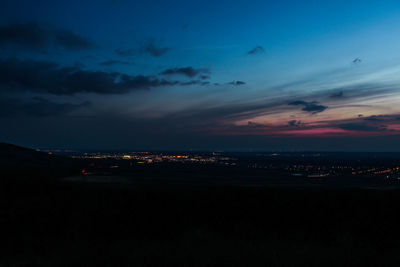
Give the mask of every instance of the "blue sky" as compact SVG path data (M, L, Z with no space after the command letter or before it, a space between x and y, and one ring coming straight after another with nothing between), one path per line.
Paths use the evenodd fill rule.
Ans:
M400 98L400 49L400 3L396 1L124 1L32 1L2 1L0 15L0 72L0 102L4 105L0 110L0 138L4 141L35 147L171 149L228 149L233 150L316 149L365 150L373 140L372 150L399 150L400 146L388 145L386 140L400 138L400 109L396 106Z

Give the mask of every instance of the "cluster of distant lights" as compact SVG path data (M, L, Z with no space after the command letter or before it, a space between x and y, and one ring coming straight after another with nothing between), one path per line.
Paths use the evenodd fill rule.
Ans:
M71 158L84 159L105 159L131 161L131 163L140 164L173 163L191 163L214 164L229 166L235 166L240 164L236 163L238 159L224 156L216 152L211 153L211 155L183 154L172 154L145 152L113 153L107 153L97 152L95 153L85 153L78 155L72 155ZM265 165L265 164L254 163L246 165L248 168L278 170L282 170L283 169L293 176L300 176L313 178L331 176L339 176L345 174L349 174L357 176L380 176L400 180L400 167L396 166L391 168L385 167L373 167L369 166L361 167L362 166L355 167L344 165L306 165L298 164L288 165L284 168L280 168L272 164ZM49 150L43 151L49 154L63 152L75 152L73 151ZM322 156L318 153L308 155L302 154L299 156L304 157L310 156L315 157ZM276 153L266 154L272 157L281 156L282 154ZM118 168L118 165L113 165L109 168Z
M168 163L194 163L217 164L235 166L239 164L235 162L239 159L223 156L217 153L212 153L212 156L202 155L184 155L155 154L148 152L133 152L131 153L87 153L77 156L72 156L73 158L94 159L104 159L125 160L132 161L138 164L150 164L167 162ZM343 175L344 173L353 175L382 176L387 176L387 178L399 178L400 172L400 167L395 167L391 168L383 167L379 168L375 167L355 167L344 165L331 165L327 166L321 165L309 165L296 164L292 165L289 165L283 168L286 171L295 176L320 177ZM250 168L277 170L282 169L272 164L267 165L254 163L246 166ZM277 153L273 153L268 155L273 157L281 155ZM313 154L312 157L319 157L321 154ZM307 155L301 155L301 157L305 157Z
M71 156L72 158L87 159L102 159L125 160L134 162L138 164L148 164L168 162L191 163L208 163L206 164L215 163L225 163L225 165L236 165L235 159L228 157L221 157L217 155L213 154L212 156L200 155L184 155L186 154L178 155L159 154L155 154L148 152L134 152L130 153L85 153L81 155L77 155Z
M369 167L362 167L340 166L334 166L336 165L328 166L324 166L302 165L294 165L286 168L292 175L297 176L319 177L332 176L339 176L344 174L348 174L360 176L383 176L387 178L392 178L400 180L400 167L395 167L391 168L385 167L373 168Z

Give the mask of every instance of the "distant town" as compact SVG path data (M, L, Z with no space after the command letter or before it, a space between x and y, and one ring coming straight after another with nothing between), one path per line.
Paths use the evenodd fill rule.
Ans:
M343 176L376 177L394 180L400 180L400 154L394 153L364 153L342 153L326 152L322 153L312 152L286 152L280 153L274 152L270 153L244 152L240 153L228 152L137 152L83 152L68 150L41 150L50 154L60 154L68 156L75 159L90 161L90 165L92 169L110 169L147 166L177 165L190 166L198 165L234 168L258 169L277 174L298 177L321 178L330 176L332 177ZM379 160L375 159L379 156Z

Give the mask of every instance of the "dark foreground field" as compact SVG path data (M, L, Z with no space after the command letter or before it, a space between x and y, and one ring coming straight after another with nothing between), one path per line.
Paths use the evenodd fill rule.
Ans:
M400 222L398 215L400 200L400 191L390 190L303 188L272 188L208 187L171 187L148 184L139 186L61 182L53 180L26 180L2 179L0 189L0 231L3 248L0 252L0 266L7 266L310 266L398 266L400 262Z

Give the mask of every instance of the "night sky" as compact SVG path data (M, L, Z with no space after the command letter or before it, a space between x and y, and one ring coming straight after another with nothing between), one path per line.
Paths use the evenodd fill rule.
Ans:
M82 1L33 0L29 1L3 0L0 4L0 141L36 148L113 149L142 150L150 149L187 150L283 150L400 151L400 1L394 1L207 1L153 1L104 0Z

